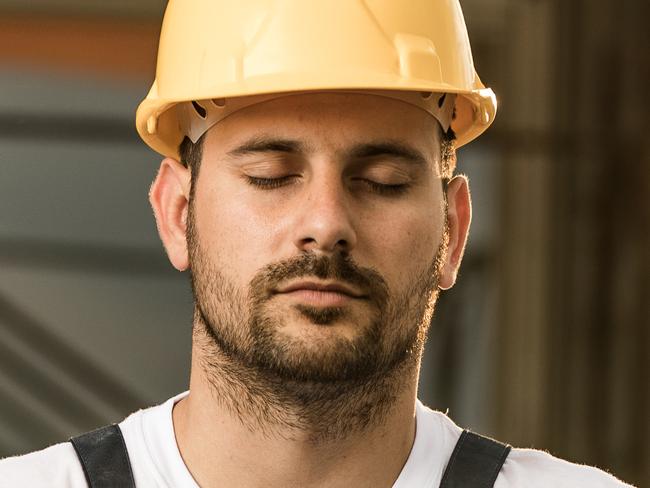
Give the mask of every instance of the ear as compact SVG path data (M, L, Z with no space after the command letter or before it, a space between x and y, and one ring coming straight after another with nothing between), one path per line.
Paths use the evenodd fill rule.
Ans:
M458 175L451 179L447 187L449 239L448 250L440 279L439 288L444 289L450 289L455 283L467 240L471 218L471 201L467 177L463 175Z
M167 158L162 161L157 175L150 189L149 200L155 215L158 231L170 261L175 268L180 271L186 270L189 265L188 250L186 236L187 217L189 206L189 196L191 181L191 171L174 159Z

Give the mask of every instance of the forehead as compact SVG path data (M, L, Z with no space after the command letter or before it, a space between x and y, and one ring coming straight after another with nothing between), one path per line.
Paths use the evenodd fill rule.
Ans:
M243 108L224 119L210 129L206 137L206 151L226 152L229 148L256 135L273 136L300 141L318 150L340 150L358 143L388 141L401 142L417 149L426 155L435 158L439 151L440 127L437 121L424 110L404 102L375 95L354 93L314 93L287 95Z

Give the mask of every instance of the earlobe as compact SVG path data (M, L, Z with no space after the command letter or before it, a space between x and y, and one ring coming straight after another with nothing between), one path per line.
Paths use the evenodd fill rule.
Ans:
M189 263L186 235L187 219L189 205L189 196L191 180L190 170L174 159L167 158L162 161L157 175L150 189L149 198L155 216L159 234L171 263L179 272L188 269Z
M468 180L464 175L459 175L451 179L447 187L448 217L449 242L444 264L439 283L439 288L444 290L452 287L455 283L458 272L463 255L471 221L471 200L469 191Z

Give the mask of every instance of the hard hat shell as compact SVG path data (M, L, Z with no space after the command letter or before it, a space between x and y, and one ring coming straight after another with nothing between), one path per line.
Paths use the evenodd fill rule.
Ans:
M170 0L164 16L159 47L156 78L147 96L138 108L136 118L137 130L147 144L161 154L178 158L178 147L186 133L180 121L178 105L185 102L277 93L349 89L354 90L398 90L457 94L452 125L459 147L480 135L492 122L496 113L496 99L492 90L484 87L475 71L468 37L460 5L456 0Z

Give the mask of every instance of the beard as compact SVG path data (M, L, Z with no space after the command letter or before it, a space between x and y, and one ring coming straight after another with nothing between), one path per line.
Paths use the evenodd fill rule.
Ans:
M243 424L254 430L279 432L294 429L310 432L313 442L339 438L382 421L403 389L417 380L420 360L438 293L438 284L448 242L447 225L435 258L400 292L393 292L378 270L359 266L348 253L338 251L328 255L306 252L283 261L272 263L257 271L245 290L239 289L200 246L191 208L188 221L188 242L194 303L194 339L203 373L212 387L216 401L237 415ZM298 278L313 278L342 282L362 291L364 299L353 299L351 304L337 307L318 307L280 302L275 291L283 284ZM289 324L299 322L300 334L287 333ZM340 333L336 328L345 326L353 331L353 335Z

